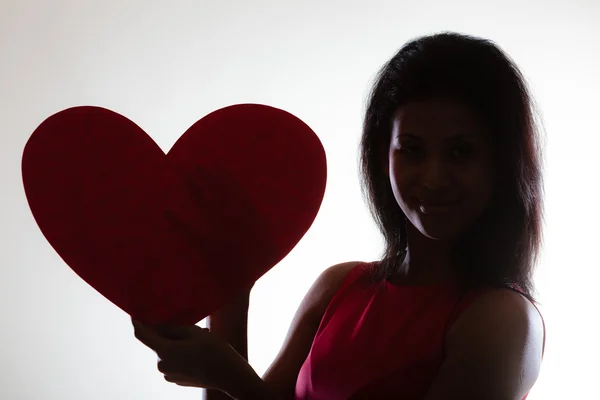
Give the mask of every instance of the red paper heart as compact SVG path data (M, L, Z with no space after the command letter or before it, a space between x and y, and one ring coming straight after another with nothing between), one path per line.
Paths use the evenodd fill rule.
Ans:
M103 108L86 106L67 109L48 118L35 130L24 149L22 169L25 192L34 217L46 238L67 264L84 280L117 306L135 318L147 323L196 324L240 291L247 288L288 254L311 226L323 198L326 179L326 159L320 140L305 123L287 112L264 105L243 104L223 108L208 115L189 128L166 155L142 129L125 117Z

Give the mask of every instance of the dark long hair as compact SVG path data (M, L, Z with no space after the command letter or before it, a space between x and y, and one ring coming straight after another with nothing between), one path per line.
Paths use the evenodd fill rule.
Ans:
M368 101L362 134L360 167L364 194L372 214L385 240L385 247L381 262L376 263L375 277L382 280L399 270L407 245L406 218L395 199L381 159L388 154L393 113L406 102L445 96L462 101L480 117L492 135L493 150L496 175L492 203L485 213L462 236L453 253L453 264L466 287L475 288L486 286L518 286L529 299L534 301L533 271L538 260L542 242L543 206L542 151L540 130L541 120L536 121L537 113L525 79L513 61L493 41L457 33L445 32L414 39L406 44L386 63L378 74Z

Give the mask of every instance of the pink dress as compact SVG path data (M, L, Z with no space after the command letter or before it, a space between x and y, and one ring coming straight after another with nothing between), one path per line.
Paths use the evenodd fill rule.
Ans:
M377 284L372 282L367 269L368 264L361 264L349 272L327 308L313 342L311 350L300 371L295 390L295 400L390 399L421 400L425 397L441 366L444 356L443 340L446 332L457 317L483 290L469 292L462 295L457 285L452 283L424 286L396 286L388 282Z

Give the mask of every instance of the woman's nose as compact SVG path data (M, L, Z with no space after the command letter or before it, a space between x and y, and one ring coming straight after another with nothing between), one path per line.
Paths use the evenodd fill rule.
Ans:
M423 165L422 184L428 189L434 191L448 186L450 181L450 168L445 162L445 161L439 158L430 157L429 159L425 161Z

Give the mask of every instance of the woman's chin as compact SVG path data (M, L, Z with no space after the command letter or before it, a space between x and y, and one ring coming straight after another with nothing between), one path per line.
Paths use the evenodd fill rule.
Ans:
M426 237L432 240L439 241L452 241L459 236L460 229L451 224L447 223L444 224L422 223L419 231Z

